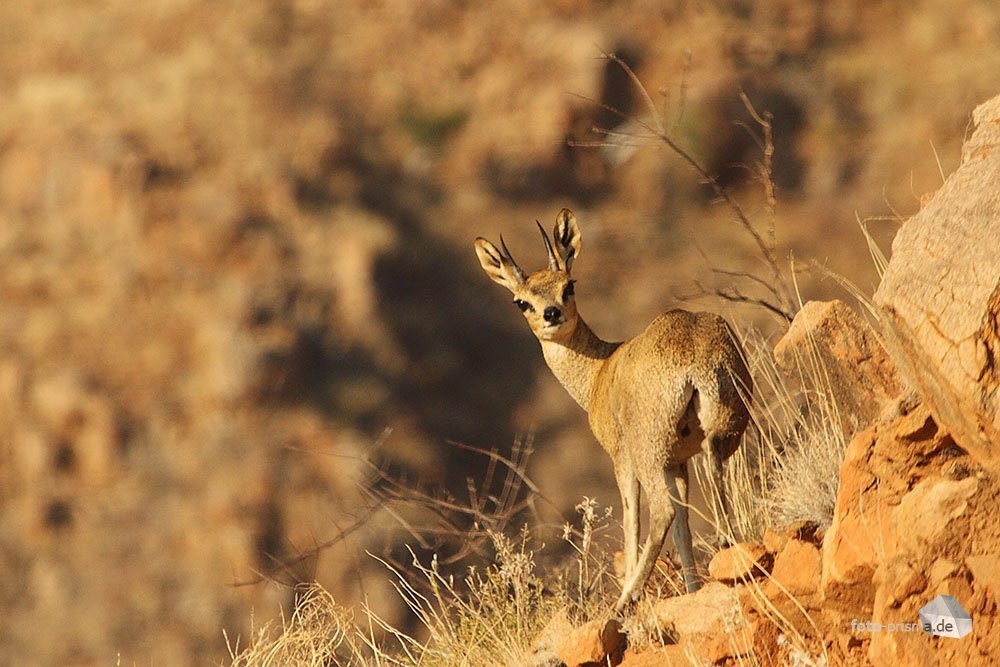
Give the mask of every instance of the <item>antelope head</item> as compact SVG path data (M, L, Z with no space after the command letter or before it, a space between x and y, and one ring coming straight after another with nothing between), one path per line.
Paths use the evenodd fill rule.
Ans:
M574 281L570 276L571 265L578 255L581 247L581 235L573 213L564 207L557 216L552 241L537 220L548 258L548 268L526 275L515 263L501 236L501 248L480 237L475 240L475 248L483 269L492 280L508 289L513 295L513 303L524 315L533 333L542 341L558 341L569 337L576 328L577 313L574 295Z

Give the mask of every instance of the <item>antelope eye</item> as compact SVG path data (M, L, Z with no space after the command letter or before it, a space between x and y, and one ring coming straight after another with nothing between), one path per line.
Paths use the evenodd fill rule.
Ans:
M530 304L526 301L521 299L514 300L514 304L523 312L527 311L530 307L533 311L533 309Z
M563 295L563 302L565 302L568 297L574 295L574 283L576 282L571 280L567 285L564 290Z

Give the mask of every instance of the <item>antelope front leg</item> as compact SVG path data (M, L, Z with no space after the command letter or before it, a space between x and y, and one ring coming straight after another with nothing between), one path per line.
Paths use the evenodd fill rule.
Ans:
M638 543L640 531L639 510L639 485L631 465L623 464L615 467L616 480L620 491L623 509L624 549L624 581L628 582L634 571L638 560Z

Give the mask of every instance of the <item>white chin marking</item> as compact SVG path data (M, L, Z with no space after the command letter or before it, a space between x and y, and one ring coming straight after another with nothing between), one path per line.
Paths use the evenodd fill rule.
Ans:
M548 326L542 329L542 333L545 338L549 339L553 338L562 330L564 323L558 323L560 324L552 325Z

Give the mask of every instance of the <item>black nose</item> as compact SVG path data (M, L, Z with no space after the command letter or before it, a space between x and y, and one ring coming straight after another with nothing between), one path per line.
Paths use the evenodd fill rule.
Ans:
M557 321L561 317L561 313L559 309L554 306L550 306L545 309L543 315L545 321L551 324Z

